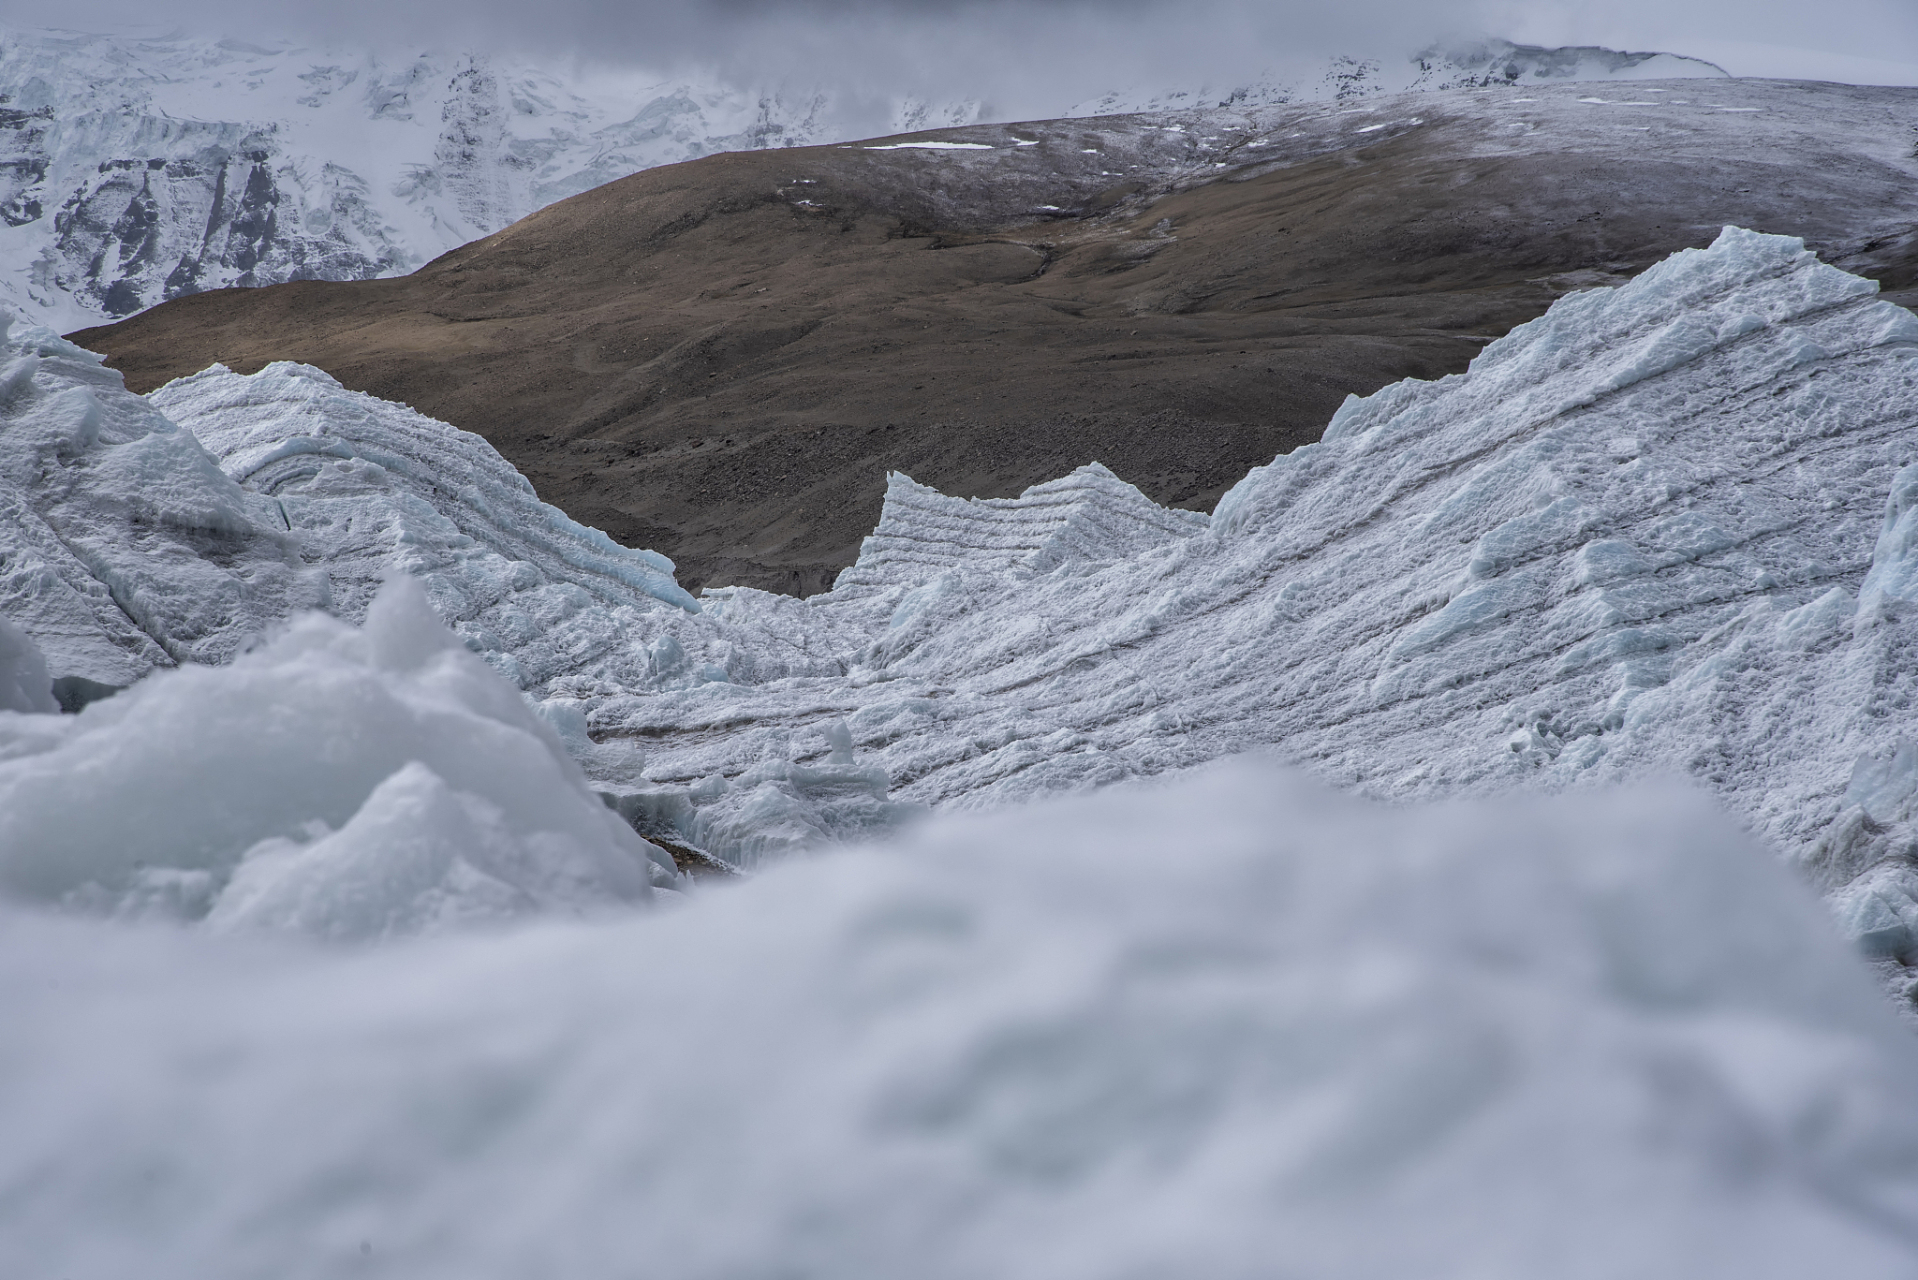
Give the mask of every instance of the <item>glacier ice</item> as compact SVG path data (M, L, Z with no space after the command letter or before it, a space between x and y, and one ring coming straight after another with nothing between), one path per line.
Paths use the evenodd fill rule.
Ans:
M333 611L358 618L381 581L397 570L422 580L438 613L520 684L540 684L591 660L647 664L645 652L625 653L621 635L642 628L628 615L657 601L696 613L699 606L672 578L673 562L655 552L628 549L538 500L526 479L479 437L386 401L346 390L321 370L281 361L245 378L219 365L162 387L150 403L196 436L227 474L297 538L304 559L324 567ZM628 685L641 682L636 672L620 671L611 678Z
M1033 486L1013 499L956 499L919 484L901 473L890 473L880 523L863 543L859 560L836 579L835 591L874 586L919 585L951 569L1044 571L1069 562L1086 563L1120 560L1205 528L1209 519L1202 513L1162 507L1094 461L1059 479Z
M248 378L215 367L139 401L80 353L39 330L9 338L9 360L35 360L0 410L16 500L67 522L73 544L148 538L103 568L61 560L67 579L9 559L0 603L61 675L126 684L142 667L83 667L70 655L114 649L119 580L151 581L174 614L153 614L145 662L224 660L270 623L316 603L353 622L386 574L412 577L462 640L520 688L621 816L687 857L756 866L787 850L881 830L922 809L987 807L1171 771L1258 747L1342 787L1404 800L1675 774L1694 778L1820 887L1879 955L1906 955L1893 924L1918 897L1918 813L1865 784L1915 740L1912 480L1918 411L1918 319L1789 239L1728 228L1709 249L1681 252L1623 286L1575 293L1486 349L1465 374L1348 400L1320 441L1253 470L1208 516L1163 510L1096 464L1010 500L953 499L895 475L880 524L832 591L805 601L734 587L683 598L660 558L618 547L545 506L479 438L341 387L313 368L278 364ZM93 459L152 435L178 477L132 493L138 468ZM164 491L187 524L226 521L218 556L136 512ZM94 439L78 426L95 413L117 426Z
M38 327L13 328L0 316L0 611L29 634L57 676L76 676L117 688L162 665L228 660L249 637L295 610L324 602L323 577L306 569L289 540L252 519L248 499L221 471L194 436L124 389L120 373L102 367L99 358Z
M362 629L310 612L224 666L191 665L157 674L73 716L0 714L0 892L11 899L127 919L205 920L214 930L262 929L347 941L510 920L534 912L589 913L648 898L653 880L675 884L671 858L635 835L587 786L578 766L519 694L445 631L416 582L401 576L372 603Z
M52 692L52 683L44 656L29 636L0 616L0 712L51 714L59 709Z
M7 913L0 926L9 1033L0 1039L0 1252L73 1280L126 1277L595 1275L1092 1278L1179 1275L1318 1279L1908 1276L1918 1258L1918 1050L1803 886L1700 797L1666 789L1397 807L1343 798L1265 764L1241 761L1185 778L990 814L942 816L891 847L787 861L745 884L632 918L340 950ZM431 786L403 771L376 795L431 806Z
M1618 287L1576 294L1487 348L1466 374L1347 401L1323 439L1251 472L1208 517L1163 510L1096 465L1008 500L958 500L895 476L880 525L833 590L805 601L734 587L683 599L660 558L618 547L545 506L481 440L288 364L245 378L218 367L140 399L88 354L32 327L0 336L0 975L9 1021L0 1048L0 1251L72 1277L547 1274L798 1275L1315 1277L1909 1276L1918 1260L1918 1051L1856 951L1908 998L1918 954L1918 320L1788 239L1731 229ZM56 678L124 688L67 716L50 712ZM724 891L692 892L691 872L757 871ZM635 913L664 888L677 909Z
M1856 765L1918 735L1913 723L1914 617L1906 604L1910 471L1918 421L1918 319L1787 239L1728 229L1710 249L1679 253L1622 287L1577 293L1486 349L1467 373L1347 401L1322 440L1257 469L1221 500L1207 527L1108 559L1086 556L1036 568L981 505L956 503L896 480L879 530L837 589L808 603L820 621L865 630L846 677L587 700L585 715L600 740L643 736L653 777L702 777L747 768L765 735L841 715L904 799L938 807L994 804L1176 768L1261 745L1339 784L1394 798L1573 784L1665 771L1694 777L1831 891L1867 872L1904 878L1918 835L1905 811L1871 818L1846 791Z

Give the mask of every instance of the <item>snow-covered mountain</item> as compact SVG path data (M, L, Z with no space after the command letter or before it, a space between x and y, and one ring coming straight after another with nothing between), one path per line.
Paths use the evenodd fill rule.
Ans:
M720 85L576 75L522 61L431 53L395 60L364 52L257 46L185 38L141 40L16 30L0 36L0 284L13 305L57 328L89 323L200 289L310 278L351 279L401 273L549 203L634 171L727 149L799 144L824 140L823 98L790 101Z
M0 298L37 322L67 332L203 289L304 279L355 279L400 274L552 202L638 170L725 150L803 145L868 134L969 124L980 117L979 101L893 100L882 114L827 85L795 90L578 70L520 59L429 52L399 59L360 51L253 45L182 37L138 39L16 29L0 32ZM1567 79L1723 74L1709 64L1663 55L1535 49L1495 43L1424 55L1402 66L1341 59L1317 77L1214 88L1149 88L1056 107L1051 115L1363 96L1399 89Z
M636 1257L669 1276L1271 1276L1273 1260L1320 1278L1909 1276L1918 1256L1918 1051L1804 882L1909 1002L1918 937L1918 318L1785 238L1730 229L1616 287L1579 291L1487 348L1467 373L1347 401L1322 440L1252 471L1209 516L1161 509L1096 465L1002 501L955 499L896 476L881 524L832 591L805 601L738 588L685 597L660 558L614 546L539 503L482 440L285 363L245 378L217 368L135 398L89 354L42 328L5 334L0 385L0 965L10 1033L0 1039L0 1252L69 1276L616 1274ZM693 886L703 851L761 871L724 891ZM776 854L860 834L884 845L800 859ZM1238 759L1258 747L1324 781Z
M1310 101L1348 101L1388 94L1415 91L1501 87L1588 81L1672 79L1727 76L1725 69L1705 60L1660 52L1627 52L1592 46L1540 47L1494 39L1434 46L1405 61L1335 56L1316 74L1287 77L1263 77L1248 83L1174 87L1153 86L1110 92L1072 105L1062 114L1069 117L1214 107L1248 107Z

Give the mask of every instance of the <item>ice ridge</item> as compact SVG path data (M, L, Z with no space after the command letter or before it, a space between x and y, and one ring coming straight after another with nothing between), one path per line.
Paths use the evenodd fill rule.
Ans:
M92 412L61 397L81 382L108 414L170 443L180 493L250 556L130 533L134 502L109 466L10 491L113 514L98 529L188 613L197 591L225 591L223 639L194 660L224 660L247 634L314 591L350 620L383 572L412 575L469 646L525 690L610 801L642 831L739 864L884 825L912 807L983 807L1156 774L1261 747L1338 785L1401 800L1673 773L1696 779L1832 896L1853 934L1890 963L1918 958L1918 754L1913 439L1918 437L1918 316L1876 297L1873 284L1821 263L1796 240L1728 228L1710 248L1679 253L1622 287L1578 293L1491 345L1462 376L1398 384L1343 406L1323 438L1252 472L1206 517L1161 509L1096 465L1004 501L953 499L895 475L881 524L834 590L805 602L745 589L709 589L695 614L673 595L657 559L613 547L542 506L480 440L285 364L246 379L216 368L141 403L108 385L114 375L43 333L27 390L0 411L19 476L67 465L32 433ZM71 672L69 602L24 561L6 577L8 615L47 653L53 676ZM113 601L112 589L80 573L76 599ZM153 649L186 643L155 616Z
M1870 819L1848 791L1854 771L1884 768L1913 739L1913 619L1899 599L1910 521L1902 474L1918 424L1918 316L1876 298L1873 284L1822 264L1796 240L1728 229L1710 249L1681 252L1623 287L1576 294L1488 348L1463 376L1399 384L1344 406L1324 439L1257 469L1221 501L1208 529L1111 562L1035 576L992 551L923 583L816 597L816 613L858 620L872 638L843 682L806 685L805 712L780 710L796 688L730 688L696 707L674 695L593 702L588 719L606 736L645 729L652 770L695 776L738 770L785 718L839 714L894 778L896 795L936 806L991 804L1157 772L1262 745L1342 785L1405 798L1671 771L1703 780L1742 818L1840 897L1865 871L1910 884L1901 849L1918 837L1901 798ZM1880 885L1876 901L1918 925L1918 897ZM912 488L902 511L939 508ZM753 726L720 736L708 727L720 719ZM1882 944L1906 954L1909 933Z
M1067 564L1087 565L1124 559L1151 547L1195 534L1208 524L1205 514L1160 506L1095 461L1059 479L1030 487L1013 499L965 499L949 497L900 473L890 473L879 524L863 542L858 560L835 581L835 591L898 585L916 586L945 571L963 567L1041 572Z
M538 500L527 480L480 437L375 397L348 391L319 369L280 361L246 377L219 365L156 390L149 402L198 437L226 472L297 540L306 560L325 565L336 615L357 620L381 582L396 569L421 578L441 617L520 685L542 684L618 646L620 633L636 629L631 613L656 601L696 614L700 606L672 578L672 561L652 551L628 549Z
M253 521L245 493L222 473L194 436L124 389L119 373L103 368L99 358L38 327L13 328L0 316L0 612L28 634L59 676L78 676L109 686L124 686L158 666L226 661L251 637L290 613L325 601L325 576L303 564L293 543L277 530Z

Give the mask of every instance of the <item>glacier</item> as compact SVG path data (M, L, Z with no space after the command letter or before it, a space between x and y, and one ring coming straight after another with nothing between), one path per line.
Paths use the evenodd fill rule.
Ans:
M1221 501L1205 528L1118 557L1062 556L1042 567L1009 561L999 547L1021 535L966 528L901 481L859 561L809 607L822 621L866 631L845 676L587 698L582 707L597 740L644 742L647 779L684 784L737 772L774 736L841 718L904 799L938 807L980 807L1157 773L1262 746L1336 784L1394 800L1591 783L1663 771L1696 778L1780 852L1864 918L1884 955L1909 954L1913 922L1912 622L1908 604L1914 426L1918 426L1918 318L1786 239L1728 229L1711 249L1684 251L1621 287L1576 293L1487 349L1463 376L1398 385L1344 406L1322 440L1257 469ZM925 542L963 534L978 555L904 556L913 528ZM759 596L722 594L707 608L725 618L754 617ZM1006 523L1005 504L971 503L975 527Z
M1485 349L1466 373L1347 400L1321 440L1254 470L1209 515L1161 509L1096 462L1012 499L966 500L893 476L880 524L831 590L805 601L737 587L681 592L664 557L620 547L548 506L479 438L286 362L245 377L218 366L138 398L91 354L30 324L0 332L0 977L11 1034L0 1042L0 1251L69 1277L570 1274L773 1275L1457 1277L1909 1276L1918 1260L1918 1100L1911 1026L1917 944L1918 318L1790 239L1731 228L1618 286L1577 292Z
M1667 773L1693 778L1830 897L1849 931L1901 981L1918 955L1918 777L1911 695L1918 318L1790 239L1728 228L1709 249L1683 251L1622 286L1579 291L1486 349L1465 374L1348 400L1318 442L1252 471L1209 515L1161 509L1096 463L1010 500L953 499L895 475L878 528L830 592L803 601L738 587L685 595L662 556L622 548L544 504L483 440L286 363L247 377L216 367L139 399L78 347L31 327L9 337L4 428L18 547L0 566L0 605L62 679L102 693L168 667L226 661L282 620L315 606L357 624L387 578L413 580L459 639L530 700L609 806L689 867L750 869L793 849L880 832L922 810L984 808L1165 773L1257 747L1343 788L1398 801L1579 786Z

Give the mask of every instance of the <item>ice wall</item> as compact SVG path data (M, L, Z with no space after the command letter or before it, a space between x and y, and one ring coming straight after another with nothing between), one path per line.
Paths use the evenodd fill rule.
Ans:
M859 588L920 585L952 569L1046 571L1066 564L1085 565L1125 559L1200 531L1208 525L1205 514L1162 507L1094 461L1059 479L1034 486L1013 499L964 499L947 496L900 473L890 473L880 523L863 542L857 562L840 574L833 590L847 595Z
M325 575L307 570L290 539L255 517L257 510L196 441L142 399L125 392L120 373L102 367L101 359L38 327L12 328L0 315L0 614L25 632L43 653L55 676L75 676L120 687L158 666L226 660L266 625L325 600Z
M231 480L262 499L309 561L325 568L333 613L359 618L381 582L397 571L421 580L439 615L519 685L538 685L592 662L610 668L609 678L628 686L645 683L650 659L643 643L663 630L637 616L659 605L696 613L699 605L674 581L672 561L654 552L626 548L537 499L529 482L481 438L401 406L346 389L322 370L282 361L246 377L217 366L159 388L150 403L197 436Z
M1903 744L1913 740L1914 623L1906 602L1912 503L1900 470L1918 458L1918 317L1875 297L1875 285L1821 264L1795 240L1729 229L1710 249L1682 252L1619 289L1576 293L1487 349L1464 376L1399 384L1343 408L1322 441L1256 470L1222 501L1207 530L1106 563L1072 563L1036 575L983 551L929 582L815 598L822 616L858 617L870 638L844 682L723 690L696 709L672 696L598 699L587 712L602 736L644 732L652 769L696 776L745 768L760 734L825 714L846 716L856 744L889 770L901 797L938 806L991 804L1159 772L1262 745L1340 785L1406 798L1674 772L1696 778L1830 890L1878 868L1867 913L1887 954L1912 950L1902 921L1918 922L1903 851L1918 844ZM882 526L942 537L938 508L915 489L889 505ZM706 727L724 718L743 727L727 736Z

